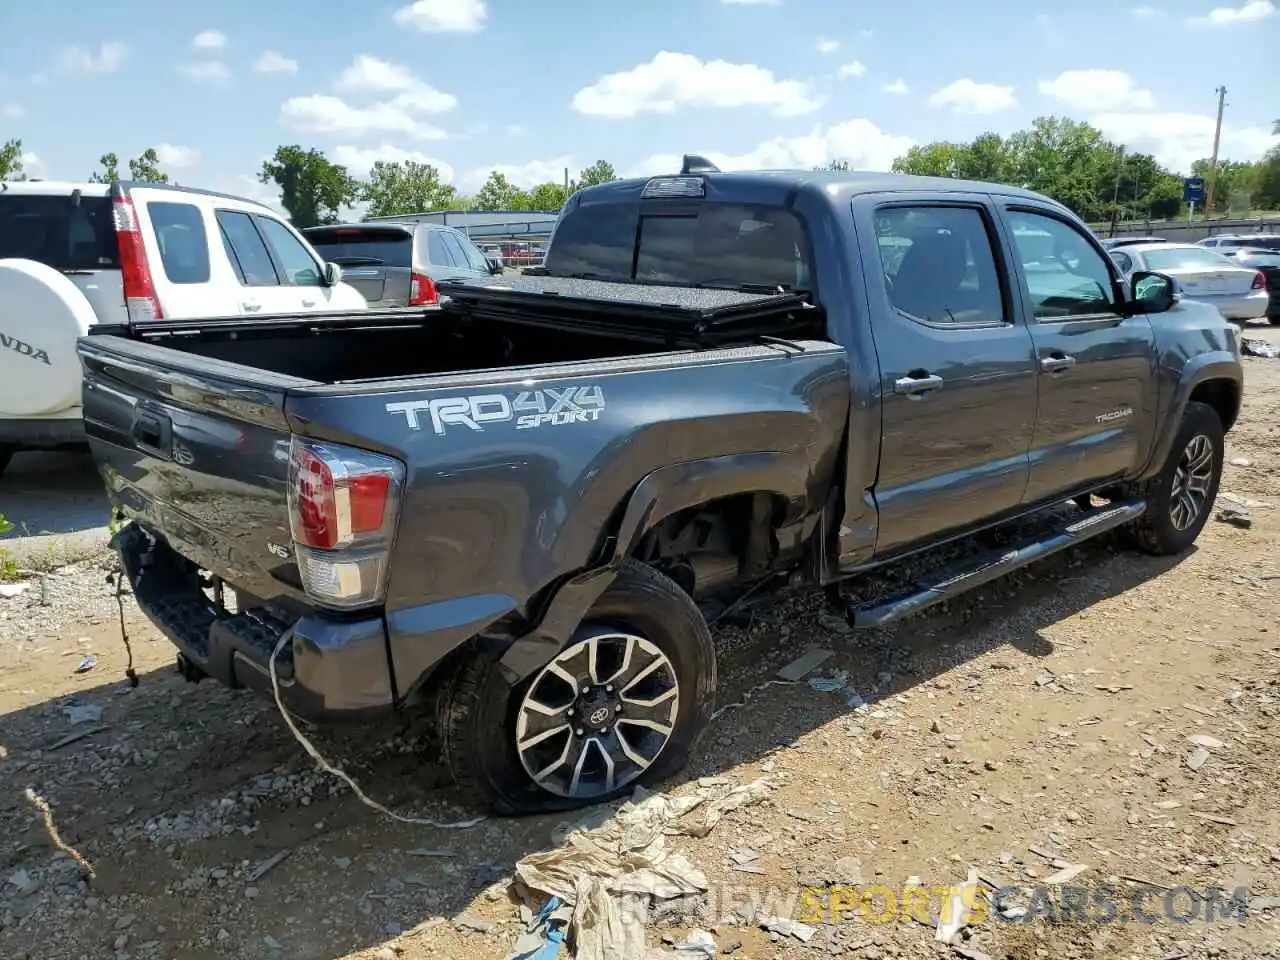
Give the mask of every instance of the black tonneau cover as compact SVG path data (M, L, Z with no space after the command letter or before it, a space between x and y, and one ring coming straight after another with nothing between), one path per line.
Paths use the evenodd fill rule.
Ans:
M442 305L446 312L480 320L503 320L576 331L601 333L675 345L690 342L700 346L745 336L783 336L808 328L820 320L819 311L800 294L745 291L525 275L519 277L472 281L446 281L436 285L446 299Z

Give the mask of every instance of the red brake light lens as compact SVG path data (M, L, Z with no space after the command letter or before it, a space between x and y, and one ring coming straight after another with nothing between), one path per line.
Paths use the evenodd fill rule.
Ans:
M438 303L439 297L434 282L428 277L422 274L412 273L411 278L410 294L408 301L408 306L420 306Z
M1253 290L1260 290L1266 288L1266 275L1261 271L1256 271L1253 280L1251 288Z
M136 212L129 196L117 196L113 201L113 217L116 233L123 292L130 319L145 320L163 320L163 313L154 286Z
M301 546L324 550L333 550L385 539L389 534L389 520L396 506L403 477L403 467L399 462L381 455L295 437L292 443L289 491L291 527L295 541Z

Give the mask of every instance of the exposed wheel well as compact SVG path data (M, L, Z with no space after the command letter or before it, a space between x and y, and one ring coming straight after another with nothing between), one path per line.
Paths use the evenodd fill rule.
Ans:
M747 492L719 498L681 510L665 518L642 536L631 554L633 558L662 570L691 595L700 597L766 571L779 560L778 529L786 513L786 500L779 495L765 492Z
M1240 407L1240 388L1238 383L1223 379L1207 380L1197 385L1193 390L1189 398L1190 402L1199 402L1207 404L1216 411L1223 425L1224 432L1229 431L1237 420Z

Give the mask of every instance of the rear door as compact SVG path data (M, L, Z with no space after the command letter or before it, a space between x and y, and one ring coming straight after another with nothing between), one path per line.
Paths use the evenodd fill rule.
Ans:
M99 321L112 324L127 322L111 200L103 186L101 195L72 194L64 187L50 193L34 183L10 183L0 194L0 259L17 258L40 262L65 274L85 296Z
M351 225L314 227L304 231L304 235L321 257L342 267L344 281L362 294L370 305L389 307L407 305L411 283L413 235L411 227L389 225Z
M236 278L234 290L236 312L248 315L294 313L301 312L301 299L295 287L284 285L277 263L256 224L254 215L248 211L220 208L214 212L223 248Z
M446 231L446 238L458 247L462 260L467 266L472 277L487 277L491 275L488 261L481 250L465 235L456 231Z
M1028 453L1035 423L1036 369L1021 303L1014 295L989 200L984 196L960 193L911 199L901 194L866 195L853 202L862 261L884 282L868 282L866 292L881 375L882 438L875 498L879 512L876 555L891 553L946 533L955 533L1019 507L1028 478Z
M242 313L240 285L232 263L221 247L212 210L204 198L168 189L130 187L129 196L138 219L152 279L165 319L181 320L236 315Z
M1153 333L1147 316L1124 317L1119 310L1119 269L1090 235L1055 207L1030 201L1011 200L1001 205L1001 215L1020 274L1019 294L1030 319L1038 383L1038 402L1025 503L1034 504L1129 473L1149 450L1155 417L1157 375Z
M429 262L427 268L429 277L437 283L448 280L463 280L473 278L474 272L467 261L461 246L453 236L453 231L437 226L429 226L426 232L426 249Z

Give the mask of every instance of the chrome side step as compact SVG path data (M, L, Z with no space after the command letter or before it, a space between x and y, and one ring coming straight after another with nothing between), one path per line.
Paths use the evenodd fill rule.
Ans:
M932 575L927 584L921 584L887 599L864 605L849 605L845 613L854 628L880 627L922 611L1057 552L1128 523L1140 516L1146 509L1145 501L1125 501L1090 511L1084 516L1023 544L996 551L989 551L970 561L947 568Z

